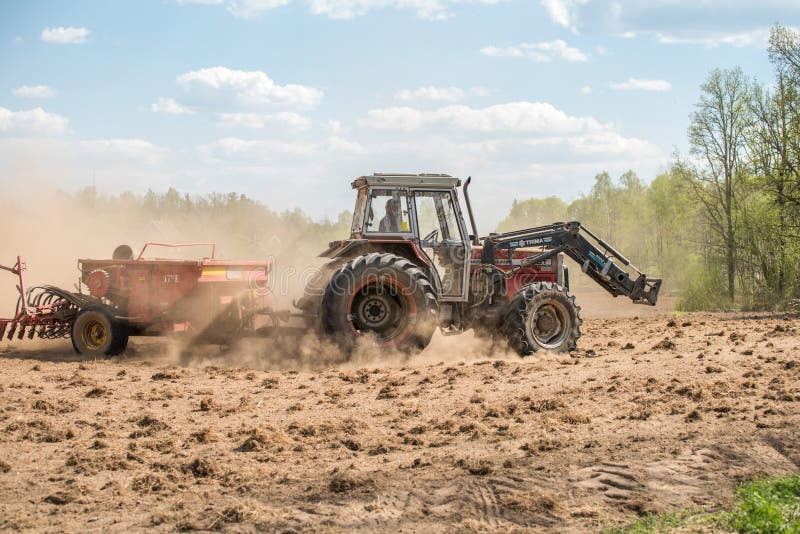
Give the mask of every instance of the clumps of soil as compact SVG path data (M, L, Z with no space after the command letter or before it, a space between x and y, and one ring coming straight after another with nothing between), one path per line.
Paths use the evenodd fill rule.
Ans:
M583 414L577 412L573 410L567 410L559 414L559 420L565 423L573 425L585 424L590 422L590 418Z
M77 409L77 404L64 400L59 400L55 402L55 404L43 399L38 399L32 405L32 409L47 415L63 414L73 412Z
M147 474L134 478L131 484L131 489L141 494L158 493L166 489L167 483L159 476L155 474Z
M198 478L205 478L213 476L219 472L219 466L212 460L201 458L196 458L189 463L183 466L182 471L185 473L189 473Z
M176 380L180 378L181 374L178 370L172 369L164 369L152 375L151 379L155 381L164 380Z
M245 439L235 450L239 452L254 452L268 450L272 448L278 451L282 451L286 442L285 436L281 431L272 428L268 428L269 433L257 428L251 429L239 432L239 434L247 436Z
M343 446L349 450L353 451L357 451L361 450L361 445L357 442L351 439L347 438L348 439L343 439L341 442Z
M564 447L564 445L561 441L546 435L530 442L527 442L520 447L520 449L526 452L529 456L533 456L537 453L547 452L560 449Z
M6 429L22 429L27 430L20 439L40 443L55 443L72 439L75 435L73 430L69 428L63 429L56 429L48 422L44 420L36 419L28 422L24 425L17 423L13 423Z
M101 471L117 471L129 469L129 465L124 458L118 455L89 454L73 453L68 456L65 463L66 467L72 467L76 474L82 474L87 476L91 476Z
M90 389L85 395L86 398L96 398L111 395L110 389L100 386Z
M205 412L217 410L220 408L215 402L213 398L208 397L200 400L199 406L200 410Z
M664 339L657 343L652 347L652 350L673 350L676 346L675 344L670 338L666 337Z
M224 509L220 514L220 520L227 523L239 523L243 522L246 518L248 514L243 507L239 506L232 506Z
M705 388L699 384L687 384L689 385L684 385L674 390L675 393L681 396L690 398L695 401L703 400L706 396ZM669 391L672 389L671 386L666 389Z
M546 399L534 400L528 399L528 408L530 412L540 413L543 412L555 411L564 407L564 403L558 399L552 398L544 398Z
M198 443L204 444L216 442L217 438L216 434L209 428L204 428L190 434L190 438Z
M44 497L43 502L55 505L64 505L68 504L74 500L74 496L70 493L61 491L59 491Z
M685 421L688 422L693 422L698 421L703 418L702 417L699 411L695 409L695 410L690 411L685 417Z
M371 456L381 455L390 453L390 450L384 444L380 443L373 447L368 450L367 454Z
M262 381L261 386L266 389L275 389L277 388L279 383L279 379L276 377L267 377Z
M560 515L564 512L563 507L555 495L551 493L534 490L513 493L503 496L501 500L503 506L516 511L528 513Z
M131 433L129 437L132 439L136 439L144 437L149 437L158 432L169 429L169 425L149 415L146 415L136 420L136 424L140 429Z
M353 493L357 492L362 493L368 492L374 489L375 485L374 480L361 474L350 472L334 472L330 478L328 484L328 490L334 493Z
M483 459L476 460L474 459L460 459L455 462L456 466L465 469L470 474L476 476L487 476L493 472L493 465L491 461Z
M0 461L0 474L6 473L10 471L11 470L11 466L7 463L1 460Z
M378 393L376 399L380 400L384 400L396 398L400 395L397 388L390 385L386 385L381 388Z
M349 374L344 372L340 373L339 378L343 381L351 383L360 383L364 384L368 383L370 379L369 372L367 369L360 369L353 374Z

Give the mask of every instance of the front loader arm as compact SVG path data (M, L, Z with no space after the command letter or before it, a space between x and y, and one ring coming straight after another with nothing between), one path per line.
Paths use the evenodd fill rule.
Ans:
M522 260L522 267L537 264L562 252L574 260L580 265L583 272L614 296L623 295L627 296L635 303L652 305L656 304L661 283L661 279L647 277L634 266L622 254L577 222L573 221L499 234L492 234L484 240L484 263L493 263L494 250L501 249L511 251L518 248L539 247L545 250L540 254ZM635 272L634 277L621 266L628 267Z

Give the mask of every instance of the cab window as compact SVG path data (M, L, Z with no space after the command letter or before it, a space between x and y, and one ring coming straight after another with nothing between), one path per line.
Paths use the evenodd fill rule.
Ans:
M388 189L371 189L369 196L369 202L365 227L366 231L372 233L410 233L408 203L407 197L404 191Z

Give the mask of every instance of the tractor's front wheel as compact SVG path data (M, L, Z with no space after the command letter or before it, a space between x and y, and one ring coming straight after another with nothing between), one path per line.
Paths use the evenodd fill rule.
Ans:
M123 352L127 346L128 340L128 329L125 323L114 318L112 314L105 308L101 306L89 306L81 310L74 320L71 331L72 344L76 352L82 355L98 357L118 355Z
M351 260L334 273L325 289L322 301L322 327L325 334L332 336L347 349L352 348L361 336L372 336L378 347L384 349L395 349L405 352L419 352L427 346L437 326L436 313L438 308L434 290L425 274L414 264L405 258L389 253L371 253Z
M502 328L510 347L523 357L540 350L562 353L574 350L581 335L580 328L582 321L580 314L580 307L576 305L574 296L570 295L564 287L553 283L543 282L529 285L520 290L508 305L508 310L505 315Z

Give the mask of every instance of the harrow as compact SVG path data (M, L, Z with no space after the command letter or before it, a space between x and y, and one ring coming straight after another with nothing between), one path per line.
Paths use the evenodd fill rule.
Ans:
M54 286L46 285L26 287L24 276L26 265L18 255L16 263L13 267L0 265L0 269L10 272L18 277L17 289L19 294L13 318L0 318L0 340L5 335L9 341L15 337L20 340L27 336L29 340L38 337L43 339L70 338L72 322L80 309L91 304L92 299L82 294L67 291Z

